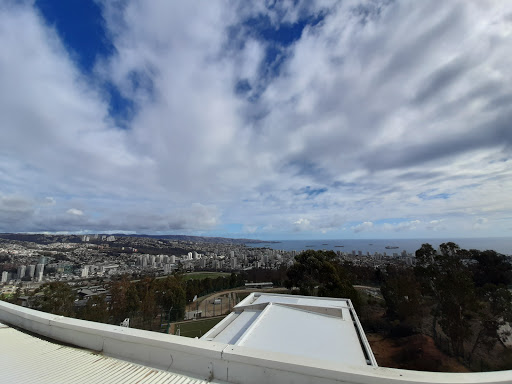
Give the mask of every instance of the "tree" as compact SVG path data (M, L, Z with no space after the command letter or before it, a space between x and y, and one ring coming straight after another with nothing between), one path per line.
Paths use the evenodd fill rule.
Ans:
M479 345L485 346L488 351L498 342L502 343L499 332L506 323L512 323L512 292L503 287L497 287L491 284L490 283L478 290L481 299L484 304L480 309L477 319L480 329L468 357L469 362L473 361L474 352Z
M507 286L512 283L512 265L507 257L492 250L488 250L481 252L477 250L471 250L470 252L472 256L478 263L475 267L474 272L474 281L476 286L481 287L485 286L487 284L491 284L497 286Z
M175 321L184 317L186 304L186 299L185 292L179 279L173 276L168 276L167 278L158 280L156 286L156 302L166 312L170 311L170 321Z
M143 319L145 322L149 322L156 317L157 313L155 294L155 279L146 277L142 280L138 282L136 286L141 305L140 305L142 313Z
M118 323L126 318L134 314L140 307L140 302L137 291L134 285L130 282L126 276L123 276L120 280L112 282L110 288L111 297L110 306L110 311L114 323Z
M440 251L436 252L430 244L423 244L421 248L416 251L416 264L415 273L422 286L423 295L432 297L434 303L432 329L434 340L439 343L437 335L437 325L439 324L448 337L454 354L462 357L464 352L463 344L471 335L470 319L472 314L476 309L474 285L470 271L461 261L461 255L466 255L468 251L460 250L457 244L451 242L440 244Z
M109 318L108 308L105 299L105 295L95 295L90 298L87 302L81 313L81 318L85 320L103 323L107 323Z
M469 271L460 261L452 257L444 260L441 264L442 271L437 282L438 286L440 305L440 319L439 324L450 340L453 352L456 356L464 357L464 347L463 343L472 335L470 321L472 314L477 308L475 297L473 280Z
M35 301L34 305L38 310L64 316L73 316L74 313L73 308L75 297L75 293L67 283L61 282L44 283L39 289L40 294L35 296Z
M289 269L287 274L288 278L286 285L288 288L297 287L301 295L314 295L332 297L347 298L351 300L355 308L358 309L360 305L360 299L358 294L349 280L346 272L337 260L336 254L332 251L320 251L308 250L301 253L295 257L295 262Z
M413 325L417 325L423 313L423 304L421 294L420 285L415 276L413 270L409 268L397 267L389 265L386 269L383 282L381 286L381 291L386 303L388 316Z

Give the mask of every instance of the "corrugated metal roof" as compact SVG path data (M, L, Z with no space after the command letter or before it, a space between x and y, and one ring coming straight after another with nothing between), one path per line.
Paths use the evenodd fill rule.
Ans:
M160 384L167 383L171 384L200 383L207 383L207 381L180 374L160 370L108 357L89 351L57 344L29 335L4 325L0 323L0 382L12 384L25 383L51 384L62 383L70 384L91 383L103 383L107 384L122 383Z

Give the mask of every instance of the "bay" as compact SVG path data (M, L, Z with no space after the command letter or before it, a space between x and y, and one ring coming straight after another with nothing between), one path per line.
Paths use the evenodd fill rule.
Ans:
M329 250L346 252L348 253L361 251L364 254L377 252L381 253L385 252L389 255L395 253L399 254L404 250L408 253L413 253L425 243L431 244L436 249L440 244L451 241L454 242L464 249L492 250L507 255L512 255L512 238L508 237L495 237L491 238L462 238L442 239L438 238L426 239L334 239L328 240L324 239L320 240L275 240L275 242L251 243L245 245L256 248L263 247L279 250L290 251L298 251L310 249L317 250ZM399 247L395 249L386 249L386 246Z

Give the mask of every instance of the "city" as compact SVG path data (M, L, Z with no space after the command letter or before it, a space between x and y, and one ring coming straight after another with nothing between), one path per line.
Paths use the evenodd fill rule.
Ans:
M198 242L158 239L147 237L135 237L94 234L88 235L24 235L29 241L10 240L14 236L0 235L0 253L1 293L12 294L19 286L24 290L34 290L44 282L64 281L75 287L107 283L113 276L128 275L135 279L145 275L158 276L170 275L177 270L188 272L199 271L223 271L228 272L255 269L277 269L292 266L295 256L302 251L282 251L265 248L248 247L234 240L230 243ZM339 250L335 252L341 260L350 260L353 264L385 269L386 265L413 265L415 261L414 255L405 252L388 254L384 252L371 254L356 250L349 252Z

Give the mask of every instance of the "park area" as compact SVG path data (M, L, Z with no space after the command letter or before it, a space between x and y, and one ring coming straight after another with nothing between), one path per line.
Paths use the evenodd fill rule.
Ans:
M218 317L210 318L200 319L175 323L171 325L170 333L186 337L195 338L195 337L200 338L207 332L222 320L226 317L224 316L216 316Z
M229 277L231 274L227 272L190 272L192 273L187 273L183 275L183 279L184 281L191 280L200 280L208 278L213 279L220 277Z

